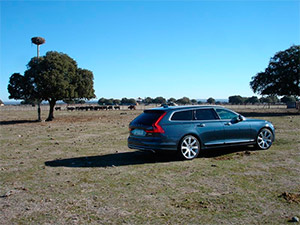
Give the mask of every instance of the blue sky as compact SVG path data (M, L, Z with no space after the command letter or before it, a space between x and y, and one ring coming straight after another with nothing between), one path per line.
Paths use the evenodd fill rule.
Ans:
M77 61L79 67L91 70L94 74L94 87L98 98L120 98L155 97L159 96L180 98L186 96L190 98L203 99L210 97L221 99L227 98L232 95L250 96L254 95L249 85L252 76L266 68L271 57L278 51L288 49L292 44L300 45L300 1L133 1L19 1L0 1L1 23L0 88L0 99L7 102L8 98L7 86L10 77L15 71L23 74L30 59L36 55L36 46L31 44L31 37L40 36L46 38L46 43L41 46L41 55L53 50L65 53Z

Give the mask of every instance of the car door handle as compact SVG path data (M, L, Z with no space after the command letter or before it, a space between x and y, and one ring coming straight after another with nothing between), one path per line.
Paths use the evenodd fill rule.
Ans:
M205 124L198 124L197 127L205 127Z
M223 125L230 126L232 125L231 122L227 122Z

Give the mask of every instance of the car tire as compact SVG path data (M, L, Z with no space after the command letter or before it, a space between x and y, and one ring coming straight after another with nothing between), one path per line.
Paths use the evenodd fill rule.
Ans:
M271 130L267 128L264 128L259 131L259 132L256 139L256 148L258 148L260 150L266 150L270 148L273 142L274 138L273 134Z
M181 158L185 160L192 160L196 158L199 154L200 150L200 143L198 139L195 136L191 135L187 135L183 137L179 143L178 150L178 152Z

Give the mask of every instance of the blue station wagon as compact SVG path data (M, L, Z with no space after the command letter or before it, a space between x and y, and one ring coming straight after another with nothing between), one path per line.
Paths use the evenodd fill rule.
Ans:
M275 129L271 122L263 120L247 118L229 109L219 106L165 106L146 110L129 124L130 134L128 138L128 147L132 149L157 151L166 150L178 151L179 155L184 159L189 160L193 159L197 157L201 149L218 148L218 147L242 145L254 145L259 149L265 150L270 148L275 138Z

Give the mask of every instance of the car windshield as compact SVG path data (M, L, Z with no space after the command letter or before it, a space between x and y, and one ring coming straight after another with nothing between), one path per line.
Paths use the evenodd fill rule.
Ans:
M137 117L137 118L133 120L132 125L138 124L141 125L145 125L150 126L158 120L160 116L164 113L164 111L156 110L145 110L144 113L143 113Z

